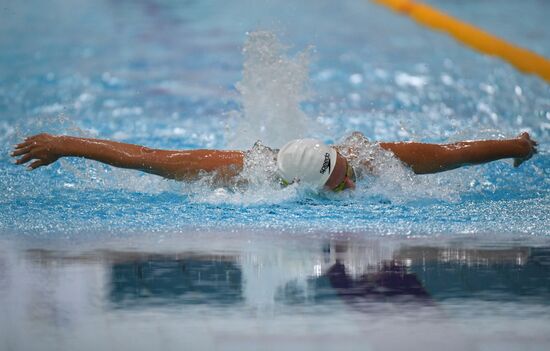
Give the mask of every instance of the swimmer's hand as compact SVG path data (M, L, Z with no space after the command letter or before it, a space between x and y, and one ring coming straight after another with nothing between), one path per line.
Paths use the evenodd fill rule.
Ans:
M537 147L538 143L530 138L530 135L526 132L522 132L517 138L521 145L525 150L525 156L521 157L514 158L514 167L518 167L524 162L530 159L533 155L537 153Z
M26 138L22 143L16 145L13 152L11 154L12 157L22 156L16 160L15 164L20 165L24 164L32 160L35 160L27 166L27 170L33 170L39 167L48 165L54 162L62 156L62 153L60 149L62 145L59 141L59 137L49 134L43 133Z

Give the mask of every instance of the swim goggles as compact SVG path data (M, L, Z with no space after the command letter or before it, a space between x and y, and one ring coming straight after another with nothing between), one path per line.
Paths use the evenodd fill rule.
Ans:
M354 170L347 160L346 161L347 165L346 166L346 174L342 182L332 189L332 191L336 192L340 192L346 189L347 180L351 180L354 184L356 181L356 175Z
M356 181L356 175L354 170L347 160L346 161L346 173L344 179L335 187L331 189L332 191L336 192L340 192L346 189L346 184L347 184L346 180L351 180L354 184ZM289 182L282 178L280 178L279 181L281 186L284 187L288 186L294 182Z

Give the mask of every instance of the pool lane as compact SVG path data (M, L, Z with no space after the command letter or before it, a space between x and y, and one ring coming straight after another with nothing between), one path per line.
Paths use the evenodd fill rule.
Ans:
M523 75L496 59L473 52L447 36L434 32L371 2L351 0L340 2L324 1L324 7L317 1L296 2L291 9L278 1L265 8L263 3L241 0L238 5L220 2L215 6L161 3L157 12L148 13L146 4L102 1L93 4L58 0L45 6L41 1L11 3L14 14L0 21L0 135L0 190L0 235L71 238L101 233L108 237L134 231L155 233L213 228L274 228L308 232L321 229L384 234L503 233L549 235L550 179L550 159L547 152L550 139L550 86L534 76ZM386 178L378 184L365 183L364 192L333 200L303 195L287 198L266 195L261 191L244 194L217 192L124 170L111 169L78 160L69 160L29 173L11 164L9 150L22 136L40 132L73 133L81 130L98 137L168 149L228 147L223 133L232 111L243 112L235 85L240 79L244 59L239 51L246 41L244 32L278 19L288 34L280 38L283 45L295 45L293 51L275 51L276 55L291 56L313 43L317 49L312 55L311 74L312 100L302 106L311 119L327 126L335 142L357 129L373 140L420 140L432 142L480 138L492 135L514 136L521 130L529 130L541 145L541 153L517 170L503 162L408 180ZM283 109L267 100L262 109L274 114ZM231 16L237 7L256 10L240 12L240 17ZM286 128L283 123L271 124L270 128ZM270 48L269 43L260 42L258 48Z
M522 72L536 75L550 83L550 60L532 51L517 46L472 25L462 21L426 4L410 0L372 0L376 3L387 7L395 11L408 16L420 23L432 29L448 33L458 41L480 52L490 55L496 56L508 62Z

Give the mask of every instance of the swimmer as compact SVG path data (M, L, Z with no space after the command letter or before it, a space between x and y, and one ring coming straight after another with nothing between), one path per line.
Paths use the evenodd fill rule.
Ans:
M197 180L204 174L214 174L218 184L230 185L235 183L244 166L247 152L243 151L213 150L204 149L175 151L150 148L143 146L106 140L60 135L52 135L43 133L29 137L15 147L11 157L21 157L14 162L19 165L30 163L28 169L33 170L53 163L63 157L78 157L98 161L116 167L138 170L171 179L187 181ZM537 151L537 143L525 132L513 139L464 141L446 144L434 144L414 142L381 142L372 144L390 152L416 174L425 174L446 171L469 165L475 165L512 157L515 168L532 157ZM353 160L354 151L352 145L345 150L341 147L329 146L318 140L312 139L297 139L289 142L279 150L272 150L277 167L278 178L281 184L286 185L295 182L305 183L319 189L338 191L355 188L357 177L366 172L358 170L360 166L368 172L370 160ZM363 136L357 132L351 136Z

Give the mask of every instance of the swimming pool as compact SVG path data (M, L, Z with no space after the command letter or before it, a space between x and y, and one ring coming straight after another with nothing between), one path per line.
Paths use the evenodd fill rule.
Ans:
M3 4L0 27L0 234L3 244L3 301L16 303L18 287L12 283L33 280L33 249L45 250L45 265L74 256L77 263L90 256L94 264L66 264L68 270L84 271L104 277L122 251L146 252L137 261L156 253L162 257L154 264L174 266L174 249L185 259L216 249L228 265L213 268L251 284L243 289L267 290L256 305L234 291L239 284L220 287L237 309L219 309L200 302L192 312L176 302L179 290L160 292L160 306L143 304L135 297L140 322L150 311L170 336L176 335L169 325L183 320L167 313L163 299L198 318L204 311L236 320L249 328L256 322L264 327L299 326L302 316L306 320L297 334L308 335L304 344L319 346L323 338L307 331L318 317L326 331L331 320L319 317L320 311L335 313L342 329L329 335L348 335L345 330L362 318L330 303L311 306L298 299L293 308L277 302L276 293L290 281L306 282L330 239L344 240L363 254L370 249L365 240L394 243L387 257L398 257L399 248L423 240L445 252L465 245L474 251L487 246L507 249L503 272L515 271L509 257L536 257L520 250L547 247L550 233L550 86L538 77L523 74L498 59L478 54L440 33L433 32L368 1L306 1L289 4L278 2L67 1L55 0L47 3L36 1ZM162 148L250 148L258 138L275 147L296 134L314 136L335 143L357 129L373 140L411 140L436 142L515 135L527 129L539 143L539 154L516 170L506 161L439 174L413 177L404 169L389 169L381 178L360 184L362 190L336 195L316 195L296 189L275 190L261 181L243 192L211 188L202 184L183 184L79 160L67 160L31 173L13 165L8 155L11 145L30 133L47 132L94 136ZM522 9L530 19L529 26L509 15L519 8L513 1L500 3L497 11L490 2L461 6L445 1L434 0L429 3L548 57L544 12L549 6L539 1L526 1ZM121 307L105 285L117 279L76 284L100 301L101 308L87 315L87 302L72 304L86 326L111 318L127 328L133 308ZM267 247L272 237L284 237L277 252L298 256L306 268L292 276L293 266L276 265ZM536 314L520 316L539 327L517 333L543 335L545 318ZM517 301L495 319L504 330L510 329L506 319L524 305ZM4 316L32 325L32 319L18 310L10 310ZM248 320L246 314L251 304L266 313ZM232 334L212 319L206 320L218 334ZM72 290L59 282L50 288L64 296ZM263 274L274 277L272 285L259 279L254 286L251 277ZM262 263L263 273L254 270L254 254ZM476 314L475 304L485 300L471 300L467 312ZM7 342L23 342L24 336L14 333ZM533 301L548 294L541 284ZM118 254L97 254L116 245ZM233 252L212 242L234 244ZM362 339L361 333L353 328L351 340ZM52 269L53 275L63 277L64 269ZM83 343L90 336L84 333L75 339ZM118 311L106 318L99 311ZM68 337L65 344L56 347L71 349ZM246 251L247 242L258 246ZM489 288L489 296L500 296ZM459 272L465 266L451 266ZM534 274L540 279L547 271ZM549 344L543 337L538 345Z

